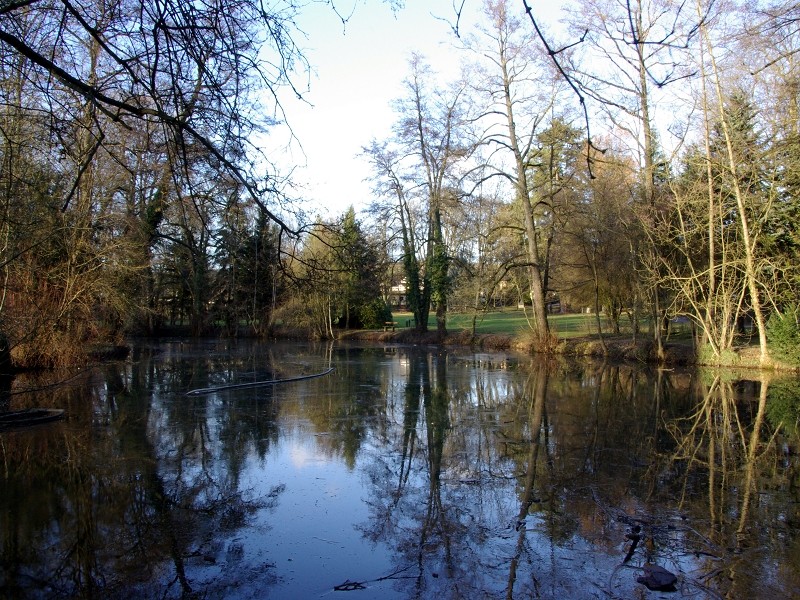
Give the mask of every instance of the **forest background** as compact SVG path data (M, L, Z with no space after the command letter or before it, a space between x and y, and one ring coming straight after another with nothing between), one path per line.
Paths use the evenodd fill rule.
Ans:
M542 350L553 345L547 312L585 309L652 342L657 356L663 356L666 325L675 318L688 319L701 363L734 363L738 347L753 339L760 364L800 363L798 308L800 228L800 8L793 2L585 0L565 11L565 26L557 35L543 29L528 1L487 0L474 22L464 22L458 1L449 20L464 63L460 76L442 77L419 55L411 55L400 95L392 105L397 120L388 136L364 141L363 156L371 164L373 200L364 215L310 216L289 171L257 141L284 123L282 93L303 94L296 83L310 67L296 41L302 4L251 0L210 0L203 3L133 0L22 0L0 4L0 323L5 367L59 366L87 360L92 350L131 336L180 331L190 334L269 335L281 330L332 338L342 328L378 328L391 319L392 302L410 310L417 332L446 333L448 312L512 305L528 307L530 339Z

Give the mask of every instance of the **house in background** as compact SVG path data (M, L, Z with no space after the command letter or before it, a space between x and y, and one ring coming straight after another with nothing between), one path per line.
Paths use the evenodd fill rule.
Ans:
M407 291L406 282L404 279L390 287L387 302L392 310L407 310L408 307L407 302Z

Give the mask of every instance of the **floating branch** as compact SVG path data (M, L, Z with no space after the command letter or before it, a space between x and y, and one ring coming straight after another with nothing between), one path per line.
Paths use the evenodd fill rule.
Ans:
M408 576L399 577L400 574L410 569L411 565L408 566L398 569L388 575L375 579L363 581L352 581L348 579L338 585L334 586L334 591L349 591L362 590L367 588L366 584L371 583L384 581L392 579L397 579L412 578Z
M218 386L214 387L194 389L186 393L187 396L197 396L210 394L219 391L235 389L243 389L300 381L324 376L332 372L335 368L330 368L320 373L281 379L270 380Z
M29 409L0 413L0 431L17 428L28 427L62 419L65 411L63 409L41 408L31 408Z

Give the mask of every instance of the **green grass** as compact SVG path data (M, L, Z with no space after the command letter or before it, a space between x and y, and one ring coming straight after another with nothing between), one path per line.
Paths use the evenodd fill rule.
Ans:
M523 312L519 310L510 310L478 314L475 321L476 333L483 334L515 334L530 328ZM456 330L472 330L473 314L453 314L448 316L448 329Z
M551 331L561 338L565 338L581 336L596 333L597 328L595 315L578 313L580 314L550 315L548 320Z
M475 322L477 334L515 334L531 330L524 311L515 309L478 313ZM571 337L583 335L593 332L595 327L593 315L575 314L567 315L550 315L548 319L552 330L562 337ZM473 314L449 314L447 327L449 331L472 330ZM401 329L413 324L413 317L411 313L405 312L393 312L393 319ZM431 313L429 323L429 328L435 327L435 314Z
M524 311L516 309L508 309L484 313L479 313L476 318L476 334L516 334L530 330ZM596 320L593 314L561 314L547 316L551 331L561 338L577 337L596 333ZM473 315L468 313L451 314L448 317L448 331L471 330ZM413 315L408 312L393 312L393 319L398 325L400 329L413 325ZM673 335L688 334L688 326L673 324L672 328ZM611 333L611 327L605 318L601 316L601 322L603 326L603 332L607 334ZM622 334L630 333L630 328L626 327L627 319L622 317ZM429 319L429 328L435 328L435 314L431 313ZM643 322L642 326L646 328L647 324Z

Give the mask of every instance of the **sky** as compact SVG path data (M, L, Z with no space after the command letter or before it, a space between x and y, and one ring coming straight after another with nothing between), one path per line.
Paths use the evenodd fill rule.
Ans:
M389 135L395 117L390 102L402 94L402 82L408 72L408 60L412 52L423 54L434 69L443 74L457 72L458 55L450 24L454 19L453 0L406 0L404 7L394 12L388 3L377 0L335 0L339 14L352 14L345 25L327 3L311 4L304 8L297 22L307 36L297 38L313 70L310 80L298 80L303 94L303 102L288 93L281 98L286 119L298 141L288 149L282 147L289 137L285 130L272 131L271 144L279 144L278 163L285 169L293 169L293 179L301 187L294 192L301 196L306 211L323 218L339 216L351 205L361 212L372 199L369 182L369 165L359 152L374 138L381 139ZM481 0L468 0L460 26L465 30L474 25L479 16ZM542 18L550 18L561 2L548 2L546 9L537 8L544 3L532 1L533 11L542 11ZM512 7L522 10L522 1L512 0Z

